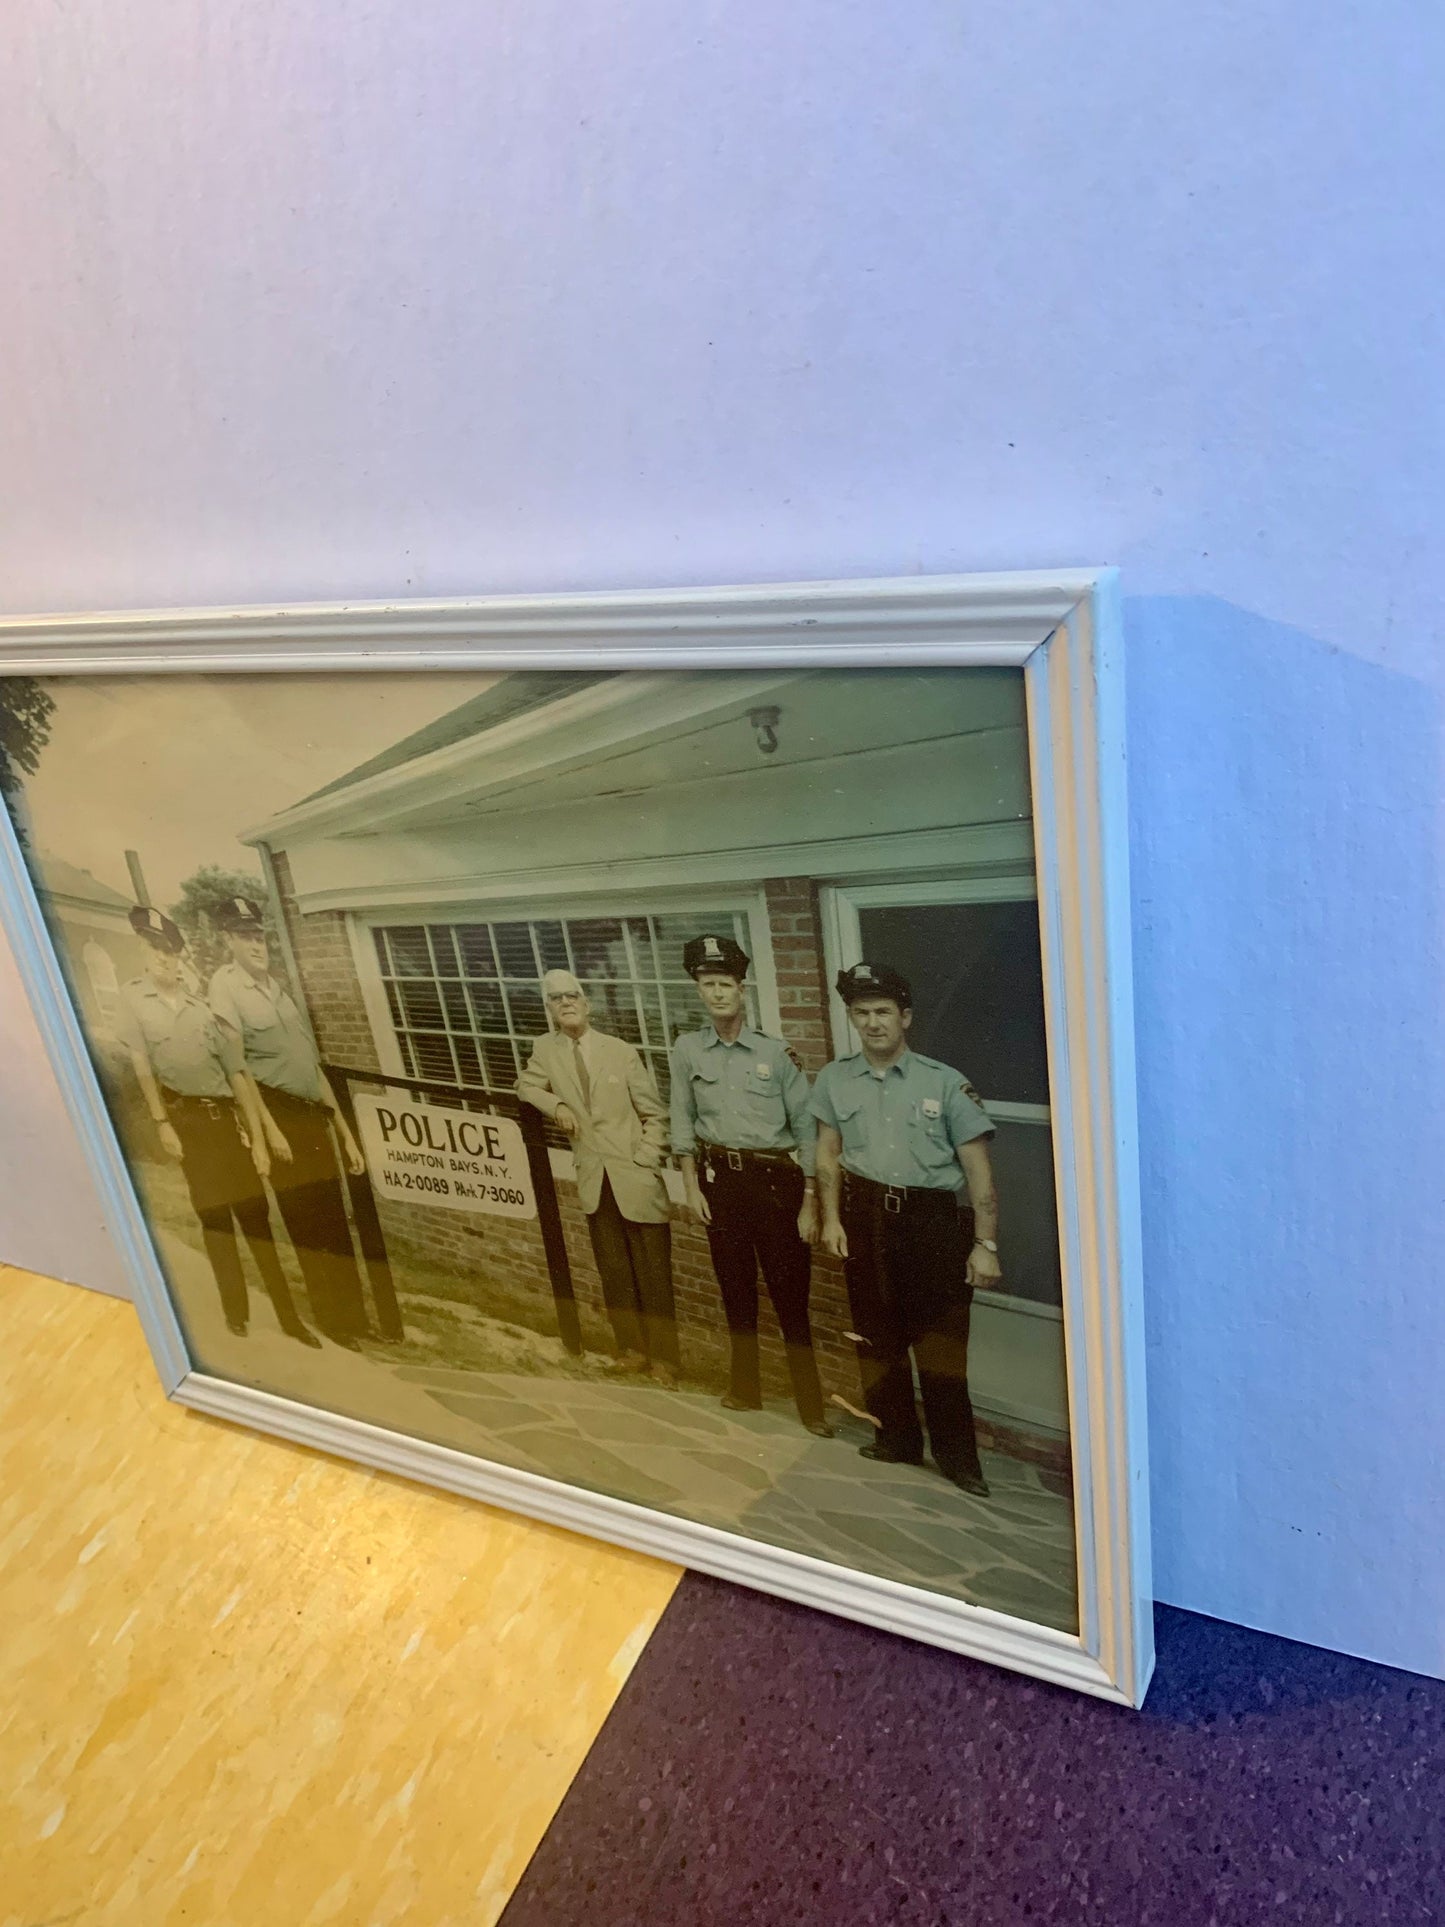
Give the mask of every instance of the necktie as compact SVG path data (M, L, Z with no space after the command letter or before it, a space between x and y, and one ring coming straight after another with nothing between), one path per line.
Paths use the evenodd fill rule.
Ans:
M591 1088L589 1075L583 1052L581 1038L573 1039L574 1061L575 1070L584 1108L590 1113Z

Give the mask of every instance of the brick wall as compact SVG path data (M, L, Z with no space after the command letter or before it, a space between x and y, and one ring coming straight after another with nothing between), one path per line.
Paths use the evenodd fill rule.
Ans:
M281 912L302 980L302 990L323 1058L329 1062L369 1069L380 1068L370 1023L357 977L344 912L325 912L301 915L297 908L289 861L284 851L273 851L272 861L281 901Z
M810 877L769 879L765 890L778 990L782 1033L801 1060L810 1077L814 1077L833 1057L818 888ZM856 1406L862 1401L854 1348L843 1335L851 1326L841 1263L815 1249L810 1309L817 1355L826 1394L837 1393Z

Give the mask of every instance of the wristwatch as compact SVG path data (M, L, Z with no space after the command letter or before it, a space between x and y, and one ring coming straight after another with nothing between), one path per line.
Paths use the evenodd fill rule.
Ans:
M981 1247L995 1256L998 1252L997 1242L991 1239L979 1237L975 1239L975 1247Z

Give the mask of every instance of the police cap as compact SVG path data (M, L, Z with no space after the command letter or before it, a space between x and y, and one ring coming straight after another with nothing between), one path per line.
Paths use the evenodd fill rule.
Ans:
M237 896L225 900L216 907L212 914L214 922L222 932L241 934L260 934L264 932L264 917L261 907L252 900L243 896Z
M153 906L136 905L129 911L129 921L133 931L153 948L178 954L184 949L185 943L181 932L174 922Z
M683 962L685 973L694 977L703 972L727 974L742 982L751 961L733 938L726 935L704 934L689 941L684 947Z
M847 1006L865 997L881 997L891 999L902 1010L912 1009L912 988L901 974L887 966L861 961L839 972L836 981L837 992Z

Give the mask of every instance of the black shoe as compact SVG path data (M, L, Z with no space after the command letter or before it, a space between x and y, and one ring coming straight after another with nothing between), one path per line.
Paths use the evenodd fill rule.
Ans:
M740 1399L730 1392L721 1398L720 1403L723 1409L730 1411L759 1411L763 1409L761 1400L751 1401Z
M298 1342L310 1348L321 1348L322 1340L309 1329L303 1326L295 1328L286 1328L286 1335Z
M834 1428L824 1419L810 1421L806 1420L801 1421L805 1430L813 1436L824 1439L833 1439L836 1435Z
M987 1498L991 1496L991 1490L981 1470L975 1469L951 1470L940 1466L944 1477L963 1491L979 1498Z
M227 1329L231 1334L239 1336L246 1336L248 1332L248 1323L227 1320Z
M895 1452L876 1443L869 1443L858 1448L860 1456L870 1461L887 1464L902 1464L916 1466L921 1466L924 1460L921 1451L916 1455Z

